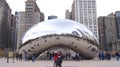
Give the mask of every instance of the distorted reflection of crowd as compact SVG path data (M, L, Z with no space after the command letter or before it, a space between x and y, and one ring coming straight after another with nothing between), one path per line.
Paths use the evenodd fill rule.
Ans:
M106 51L100 50L98 54L99 60L107 60L116 59L116 61L119 61L120 57L120 53L117 51L113 53L113 52Z

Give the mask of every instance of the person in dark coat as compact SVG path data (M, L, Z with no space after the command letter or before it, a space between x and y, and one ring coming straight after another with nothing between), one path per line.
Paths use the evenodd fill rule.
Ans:
M33 51L32 58L32 62L35 62L35 53Z
M61 67L62 60L62 56L58 56L58 58L56 62L56 67L58 66Z
M116 59L118 62L120 57L120 56L119 52L117 52L115 53Z
M16 54L16 60L20 59L19 58L19 54L17 52Z

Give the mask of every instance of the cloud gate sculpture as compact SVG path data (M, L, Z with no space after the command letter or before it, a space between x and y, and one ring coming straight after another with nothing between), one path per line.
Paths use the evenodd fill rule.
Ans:
M28 51L29 53L29 57L31 57L32 52L35 52L36 56L41 53L48 49L56 46L59 47L59 46L66 47L80 53L81 55L82 56L88 59L90 59L94 58L97 54L99 50L99 45L97 40L93 33L85 26L77 22L71 20L63 19L52 19L50 20L44 21L37 24L36 24L29 29L26 33L23 38L23 43L21 47L20 45L19 52L19 53L23 53L23 55L25 51Z

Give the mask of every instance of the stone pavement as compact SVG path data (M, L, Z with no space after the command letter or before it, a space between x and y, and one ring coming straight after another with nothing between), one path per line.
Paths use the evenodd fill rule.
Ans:
M120 67L120 61L115 61L117 60L113 59L109 61L105 60L106 61L91 60L87 60L73 61L63 61L62 66L63 67ZM14 64L12 59L9 60L9 63L6 63L7 60L5 59L0 59L0 67L53 67L54 62L52 61L38 60L34 62L30 61L15 61Z

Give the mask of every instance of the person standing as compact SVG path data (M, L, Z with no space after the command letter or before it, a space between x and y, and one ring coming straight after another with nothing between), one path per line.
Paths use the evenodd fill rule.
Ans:
M20 53L19 56L19 60L22 61L22 53Z
M32 62L35 62L35 53L33 51L32 58Z
M120 56L119 52L117 52L115 53L116 59L118 62L120 57Z
M54 56L54 67L58 67L56 65L56 60L57 62L58 56L57 51L55 51Z
M16 60L20 59L19 58L19 55L17 51L16 56Z
M63 58L64 58L63 54L60 52L58 52L58 58L56 62L56 66L57 67L57 66L62 67Z
M25 61L28 61L29 60L28 56L28 52L26 51L24 51L25 55Z
M58 58L56 62L56 66L57 67L57 66L62 67L61 63L62 65L62 56L58 56Z

